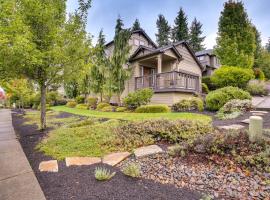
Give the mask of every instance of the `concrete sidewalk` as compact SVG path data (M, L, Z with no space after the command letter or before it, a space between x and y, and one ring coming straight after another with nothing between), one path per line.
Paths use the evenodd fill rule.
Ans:
M263 97L252 97L252 101L253 107L257 110L265 110L270 111L270 96L267 96Z
M0 109L0 200L45 200L45 197L43 193L32 169L22 149L20 144L17 139L12 125L12 121L11 114L10 110L4 109Z

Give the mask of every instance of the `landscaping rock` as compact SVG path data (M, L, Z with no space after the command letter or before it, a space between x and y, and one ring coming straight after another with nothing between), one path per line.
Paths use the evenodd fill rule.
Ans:
M250 122L250 120L248 119L244 119L246 120L241 121L242 123L249 124Z
M233 125L223 126L218 126L217 128L221 130L240 130L246 127L243 126L238 124L231 124Z
M158 146L156 145L151 145L149 146L142 147L135 149L134 153L136 157L141 157L154 154L161 153L164 151Z
M249 138L251 142L261 142L263 137L263 121L262 117L258 116L251 116L250 119L249 130L248 134L249 132Z
M58 165L57 160L51 160L47 161L42 161L39 165L39 170L42 172L58 172Z
M78 166L85 165L89 165L96 164L101 162L101 158L95 157L68 157L64 160L66 161L66 166L68 167L73 165Z
M131 155L130 154L129 152L120 152L118 153L114 153L104 156L103 160L102 161L103 163L113 166L117 165L119 163Z

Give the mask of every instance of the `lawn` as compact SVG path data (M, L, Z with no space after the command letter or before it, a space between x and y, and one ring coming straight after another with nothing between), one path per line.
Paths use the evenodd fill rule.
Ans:
M65 106L56 106L51 108L55 111L61 111L83 116L101 118L113 119L134 120L156 119L161 118L171 119L175 120L179 119L196 120L208 121L211 122L212 118L206 115L201 114L189 113L135 113L115 112L103 112L92 110L87 110L74 108L70 108Z

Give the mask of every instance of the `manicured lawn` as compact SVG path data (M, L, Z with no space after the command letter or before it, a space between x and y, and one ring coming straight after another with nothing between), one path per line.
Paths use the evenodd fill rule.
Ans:
M181 119L198 120L207 121L211 122L212 121L211 117L207 116L207 115L191 113L137 113L109 112L103 112L92 110L86 110L74 108L70 108L65 106L56 106L51 108L54 109L52 110L66 112L78 115L86 116L91 117L102 118L115 119L134 120L155 119L160 118L175 119Z

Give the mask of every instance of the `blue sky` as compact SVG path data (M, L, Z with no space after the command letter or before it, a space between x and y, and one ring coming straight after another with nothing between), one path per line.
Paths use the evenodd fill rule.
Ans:
M163 14L172 26L174 24L174 20L180 7L182 6L188 16L189 25L195 16L203 24L203 32L206 37L205 44L206 48L212 48L215 43L216 34L218 26L218 20L223 7L223 3L227 0L92 0L92 6L89 11L88 18L87 31L94 36L94 43L96 40L96 36L102 27L106 36L106 41L110 41L114 35L115 22L119 14L123 20L126 27L130 27L136 18L138 18L141 24L141 26L151 38L155 41L156 25L156 21L158 14ZM256 26L262 35L263 44L267 42L268 37L270 37L270 11L269 13L270 4L270 0L243 0L246 9L248 13L249 17ZM68 12L74 11L77 7L77 0L67 0L67 8Z

